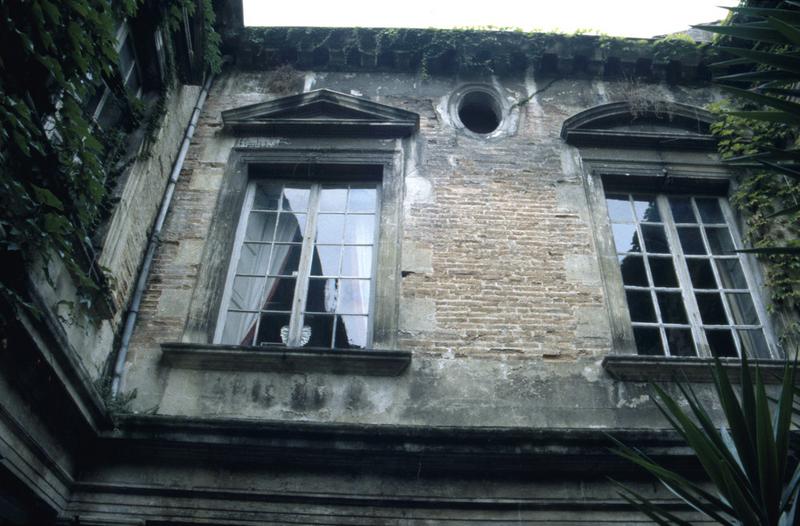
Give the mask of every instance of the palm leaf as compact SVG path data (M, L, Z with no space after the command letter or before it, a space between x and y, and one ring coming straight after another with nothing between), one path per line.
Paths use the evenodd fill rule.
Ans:
M730 111L726 114L746 119L778 123L791 123L796 125L800 125L800 118L782 111Z
M757 51L750 49L727 47L722 46L717 49L736 55L740 57L749 59L758 64L775 67L780 70L791 72L796 74L800 74L800 58L788 54L784 54L761 51Z
M800 24L800 11L783 9L771 8L736 7L728 7L729 11L749 16L766 18L771 17L779 18L789 23Z
M786 215L790 215L795 213L800 212L800 205L797 205L787 208L766 216L766 218L773 218Z
M779 44L785 44L787 39L779 32L773 29L757 27L737 26L696 25L691 25L692 28L719 34L747 40L761 41Z
M722 88L738 97L746 99L762 105L771 107L781 111L789 113L800 118L800 104L795 103L776 97L761 94L750 91L723 85Z
M787 40L796 45L800 45L800 31L793 26L787 23L790 17L786 17L784 12L783 20L773 16L769 17L767 20L770 26L781 33ZM794 15L800 14L796 11L789 11Z

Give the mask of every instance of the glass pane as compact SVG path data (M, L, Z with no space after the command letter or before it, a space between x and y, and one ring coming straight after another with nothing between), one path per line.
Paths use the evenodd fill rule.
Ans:
M345 216L340 214L319 214L318 219L316 238L317 243L330 244L342 244L344 220Z
M368 314L370 301L370 280L340 279L339 284L338 298L339 302L337 312L345 314Z
M757 358L770 358L769 349L762 330L760 329L756 329L754 330L739 330L738 332L743 348L747 354L749 356Z
M722 302L719 294L715 293L695 293L701 317L703 323L709 325L727 325L728 323Z
M652 276L653 277L654 285L658 287L677 287L678 285L673 263L672 258L664 258L650 257L648 259Z
M370 244L374 243L374 232L375 216L371 215L351 215L347 217L345 229L345 243Z
M340 256L341 248L338 246L318 246L314 248L314 255L312 260L311 271L311 276L339 276L339 270Z
M319 210L323 212L344 212L346 207L347 195L347 189L341 188L322 188L320 194Z
M376 200L377 192L375 188L361 189L355 188L351 188L349 194L348 207L348 211L353 212L376 212Z
M254 212L249 214L245 236L245 240L250 241L255 241L268 242L274 239L277 214L273 213Z
M635 225L629 224L613 224L612 228L617 252L641 252L641 250Z
M664 355L659 329L642 327L634 327L633 331L637 349L638 355Z
M260 184L256 186L254 198L253 209L256 210L277 210L280 199L281 191L281 186L272 184Z
M271 248L271 245L243 243L240 253L236 273L239 274L250 274L265 275L267 270Z
M704 223L725 223L725 220L720 209L719 200L716 198L697 198L695 199L701 218Z
M610 195L606 197L606 202L611 222L629 223L633 221L631 206L627 195Z
M730 330L715 330L711 329L705 331L712 355L719 357L734 357L738 356Z
M290 313L268 313L262 315L259 327L258 336L256 340L256 345L285 345L288 338Z
M626 285L641 286L647 286L649 285L644 266L643 257L626 255L628 256L618 256L624 284Z
M738 259L729 259L716 259L716 264L719 272L723 287L731 289L748 289L747 284Z
M730 310L736 324L749 325L755 325L759 324L758 317L753 302L749 293L726 293Z
M718 255L722 254L727 255L734 254L734 247L727 228L725 227L716 228L712 227L708 227L705 229L711 251L713 254Z
M705 255L706 251L702 239L699 228L689 227L681 227L677 229L682 247L685 254L696 255Z
M681 197L670 197L669 201L674 221L677 223L696 223L696 219L689 198Z
M331 313L335 312L338 295L336 284L337 279L327 278L311 278L309 281L307 294L305 312L326 312Z
M665 328L665 332L671 356L696 356L696 352L693 341L692 334L690 329Z
M240 310L258 310L259 298L264 280L264 278L235 276L231 290L231 294L229 308Z
M283 193L282 210L287 211L298 211L303 212L307 210L310 191L308 188L285 187Z
M368 318L365 316L340 316L337 321L337 327L334 347L339 348L362 348L366 347L368 323Z
M275 241L282 242L288 242L301 243L306 229L306 214L284 213L279 214L278 221L278 225L275 236Z
M372 276L372 247L344 247L341 276L368 278Z
M662 320L665 323L687 324L688 320L682 298L681 293L677 292L667 292L659 291L656 293Z
M650 292L646 291L626 290L626 295L628 306L630 312L631 320L637 322L657 322L656 317L651 298Z
M693 287L697 289L716 289L717 287L716 281L711 266L710 260L704 259L687 258L686 261Z
M272 258L270 262L269 275L295 276L298 270L302 247L301 245L291 245L277 244L274 245Z
M303 340L309 340L303 345L309 347L314 347L331 348L333 344L334 321L335 319L334 315L308 314L304 316L304 335Z
M256 313L250 313L228 312L226 316L221 343L235 345L252 345L257 315Z
M633 203L636 216L640 222L659 222L661 221L657 206L654 198L650 196L641 196L633 195L634 202Z
M292 302L294 297L296 280L293 278L267 278L263 299L259 308L265 310L290 311L292 307Z
M653 253L668 253L670 252L663 226L657 225L642 225L641 227L647 251Z

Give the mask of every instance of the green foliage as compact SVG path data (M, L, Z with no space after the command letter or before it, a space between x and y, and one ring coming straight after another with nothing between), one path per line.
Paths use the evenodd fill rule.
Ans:
M678 400L656 385L651 398L663 415L694 452L701 466L716 491L712 491L659 464L644 454L617 441L618 447L614 452L643 468L653 475L672 493L712 521L725 525L744 524L758 526L796 525L800 483L800 466L795 458L790 457L790 439L794 401L794 379L796 366L787 362L784 368L782 385L776 401L772 407L760 370L756 367L754 375L745 356L741 361L741 389L738 397L719 359L715 360L713 372L716 397L725 417L725 424L720 429L689 385L677 384L683 399ZM690 524L635 492L621 485L619 495L658 524Z

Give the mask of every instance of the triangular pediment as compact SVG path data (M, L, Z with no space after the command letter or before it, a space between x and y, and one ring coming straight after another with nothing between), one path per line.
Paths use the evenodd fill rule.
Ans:
M229 110L222 112L224 127L238 135L276 135L398 137L410 135L419 129L419 116L415 113L370 101L364 98L324 89L313 91Z
M708 111L689 105L668 101L651 101L635 103L624 101L595 106L566 119L562 127L561 136L569 143L576 146L647 147L663 149L701 149L716 150L716 142L709 131L709 127L714 118Z

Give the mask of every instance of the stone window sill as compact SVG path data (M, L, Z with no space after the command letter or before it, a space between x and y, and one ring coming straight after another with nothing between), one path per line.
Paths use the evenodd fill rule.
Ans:
M611 377L617 380L638 382L687 380L691 382L713 382L713 360L709 358L645 356L631 355L608 355L603 359L602 364ZM752 360L751 365L757 365L761 371L765 383L781 383L785 361L781 360ZM740 382L740 374L739 359L724 358L722 362L732 382ZM794 383L799 383L797 378Z
M398 350L327 349L271 347L253 347L229 345L183 343L162 343L163 363L177 368L207 370L303 373L354 374L372 376L398 376L406 370L411 360L411 352Z

